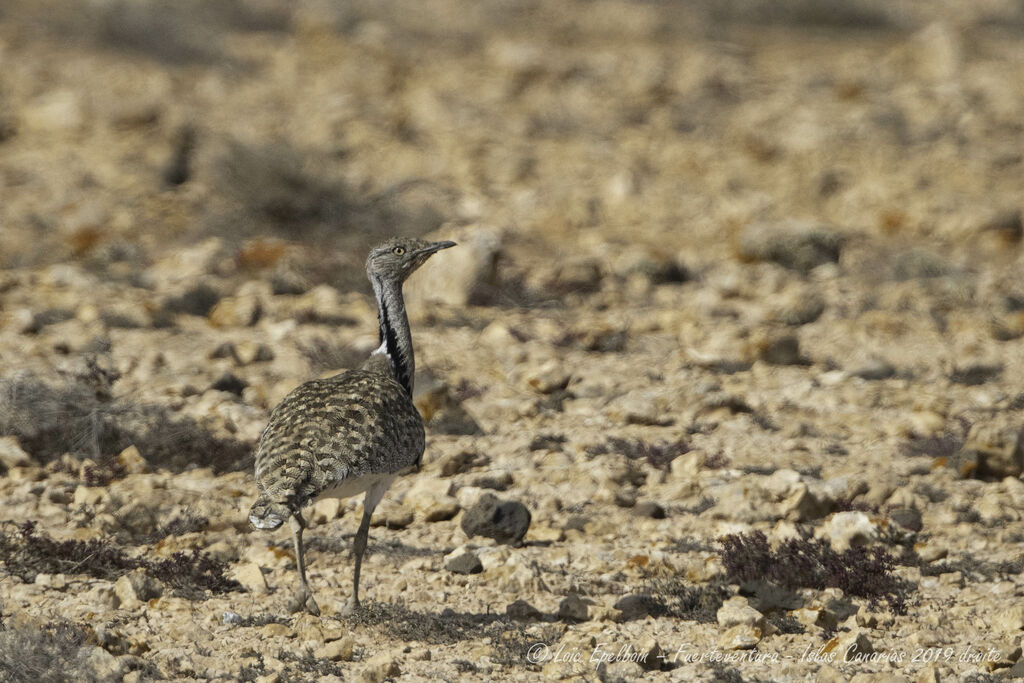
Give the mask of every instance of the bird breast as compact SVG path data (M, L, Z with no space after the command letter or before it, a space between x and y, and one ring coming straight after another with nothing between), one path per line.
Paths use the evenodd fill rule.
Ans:
M347 498L363 492L378 484L384 484L386 489L396 477L396 475L381 473L352 477L346 477L337 481L335 485L328 487L317 496L313 501L329 498Z

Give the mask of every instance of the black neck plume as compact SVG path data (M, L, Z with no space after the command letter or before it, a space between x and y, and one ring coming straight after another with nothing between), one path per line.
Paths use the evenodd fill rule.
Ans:
M415 364L410 330L401 290L401 285L373 276L372 281L378 305L380 342L390 361L395 379L412 395Z

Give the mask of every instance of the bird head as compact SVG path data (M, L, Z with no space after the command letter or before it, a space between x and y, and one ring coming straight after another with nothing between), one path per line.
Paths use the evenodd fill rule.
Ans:
M372 281L374 276L399 283L403 282L435 253L440 250L455 246L456 242L448 241L431 242L413 238L393 238L371 250L366 263L366 270Z

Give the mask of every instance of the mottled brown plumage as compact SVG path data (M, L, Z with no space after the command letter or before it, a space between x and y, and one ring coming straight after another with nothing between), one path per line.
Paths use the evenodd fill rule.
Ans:
M366 268L378 302L381 346L360 368L328 378L304 383L286 396L273 412L257 448L255 471L259 494L250 512L250 522L259 529L273 529L290 520L300 578L294 608L320 612L306 582L302 540L302 508L320 497L350 497L366 490L363 517L352 548L355 556L353 596L349 606L357 608L360 567L367 540L370 516L389 485L399 474L419 465L425 447L423 422L411 399L415 359L401 289L403 281L436 251L455 245L451 242L430 243L411 239L393 239L371 251Z
M375 474L390 474L416 464L424 449L424 431L421 419L404 389L393 377L376 369L352 370L330 378L307 382L288 395L275 409L261 439L256 461L256 477L266 501L286 503L288 510L299 510L339 482L361 478Z

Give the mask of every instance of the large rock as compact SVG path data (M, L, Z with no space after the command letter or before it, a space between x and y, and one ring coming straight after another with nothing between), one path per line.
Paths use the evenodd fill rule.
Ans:
M399 530L406 528L414 522L414 511L403 505L392 502L386 502L378 508L371 522L371 526Z
M959 475L964 478L973 477L988 479L999 479L1019 476L1024 468L1024 446L1022 436L1024 430L1017 424L999 425L981 423L973 426L961 451L948 460L948 464L956 469Z
M103 683L121 681L125 671L125 665L120 659L101 647L95 646L86 646L81 654L85 654L85 664L91 675L89 679Z
M197 302L208 310L219 297L215 290L203 284L203 277L213 270L218 260L225 255L224 243L218 238L210 238L192 246L182 247L168 251L167 255L157 261L144 272L142 278L145 285L157 291L168 291L177 292L183 297L199 288L203 288L199 296L195 296ZM193 310L182 311L200 315L205 313Z
M834 502L822 486L809 486L807 482L800 481L792 486L780 505L780 512L787 520L804 522L815 520L825 516L833 509Z
M721 648L727 650L747 650L755 648L760 641L762 636L762 630L755 626L744 624L740 624L727 629L719 638L718 643Z
M858 511L846 511L833 514L825 522L815 535L828 539L835 550L841 552L855 545L862 545L878 538L879 534L878 526L866 513Z
M466 511L462 519L461 526L467 536L484 536L504 544L517 544L523 539L531 523L531 514L525 505L517 501L501 501L491 493L483 495L476 504Z
M255 324L263 313L265 307L264 302L270 300L271 292L269 284L261 281L250 281L242 285L234 295L220 299L213 307L207 315L208 320L212 326L221 328L242 327L247 327Z
M465 548L458 548L444 557L445 568L452 573L461 574L473 574L483 572L483 566L479 557L471 551Z
M814 322L822 315L826 308L826 300L817 292L809 289L795 288L782 293L776 298L769 316L771 321L794 327L800 326Z
M567 621L574 621L581 622L589 619L589 607L588 602L575 593L571 593L560 601L557 616L561 619Z
M855 628L851 630L843 633L838 636L839 643L836 649L837 652L845 653L849 662L868 661L864 658L874 652L873 646L865 630L859 628Z
M5 471L17 467L26 467L34 464L31 456L22 449L17 439L12 436L0 437L0 463Z
M421 514L423 520L430 522L445 521L453 518L461 509L457 500L447 493L449 487L435 479L422 477L417 480L406 494L402 502L404 506L414 509Z
M620 613L616 617L616 621L628 621L643 618L650 615L657 616L665 612L665 603L650 595L644 594L627 594L618 600L612 607Z
M139 500L134 500L126 504L117 511L115 516L122 529L137 537L146 536L155 532L158 524L157 510L146 502Z
M416 388L414 392L414 402L430 432L455 435L477 435L482 431L479 425L454 396L447 383L432 377L417 378Z
M958 32L950 25L944 22L934 22L913 35L901 48L897 49L894 58L895 62L908 76L931 82L943 82L954 78L960 70L963 60L962 40Z
M269 588L265 577L260 566L253 562L246 562L238 566L234 571L234 579L254 594L265 594L269 592Z
M312 505L310 510L307 514L308 521L313 524L325 524L342 516L343 512L343 506L341 498L328 497L317 501Z
M20 123L30 130L43 133L64 133L79 130L86 124L87 114L81 95L71 89L50 90L35 98L25 107Z
M765 333L756 337L753 343L759 359L771 365L808 365L809 361L801 353L798 337L792 334L777 335Z
M788 611L789 616L793 618L805 627L819 627L825 629L833 629L837 626L838 622L836 615L825 607L807 607Z
M381 652L367 659L359 675L358 680L364 683L380 683L383 681L397 677L401 674L401 668L399 664L391 654L387 652Z
M445 226L426 239L455 241L457 246L445 252L443 265L439 262L425 266L414 276L416 285L406 289L406 296L412 311L421 311L435 303L459 307L470 305L486 305L492 303L498 291L498 268L502 253L502 239L500 231L492 227L483 225L471 225L459 228Z
M628 424L655 426L667 426L672 424L675 418L670 409L665 396L659 392L645 391L636 390L628 393L613 400L606 409L606 414L613 418Z
M528 371L524 378L529 387L542 394L550 394L566 388L572 377L558 360L550 360L537 367L533 368Z
M506 616L516 620L535 620L540 619L544 616L540 611L524 600L519 599L506 606Z
M147 462L141 454L136 446L132 445L126 448L118 454L117 459L118 464L122 466L127 474L139 474L149 472L149 466Z
M997 632L1015 634L1024 629L1024 605L1012 605L1005 609L999 611L991 617L991 625Z
M211 325L222 328L235 327L247 327L256 323L262 312L262 305L256 296L236 296L223 298L215 304L208 314L208 319Z
M355 647L355 640L350 636L346 636L340 639L326 643L315 651L315 655L319 658L328 659L332 661L352 661Z
M326 284L322 284L312 288L291 300L285 299L281 304L279 315L285 315L301 322L337 325L354 324L357 319L357 309L350 303L343 298L336 288Z
M736 247L738 255L742 260L757 261L770 261L792 270L807 272L820 265L838 262L845 239L842 235L827 227L796 222L778 223L755 223L748 226L740 233Z
M717 621L720 626L727 628L739 625L746 625L753 626L762 624L764 617L760 612L749 605L747 599L741 596L734 596L723 603L722 607L717 612Z
M114 593L120 601L120 608L125 609L133 609L150 600L162 596L164 588L161 582L149 576L142 570L136 570L119 578L114 584Z

